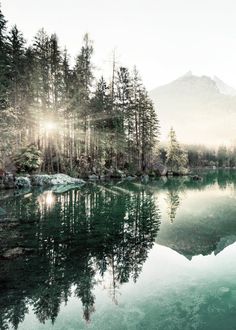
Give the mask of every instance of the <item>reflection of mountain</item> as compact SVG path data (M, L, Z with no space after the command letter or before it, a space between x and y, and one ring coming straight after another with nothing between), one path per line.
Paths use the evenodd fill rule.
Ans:
M7 216L0 226L0 257L4 260L0 260L0 328L6 330L11 323L15 329L28 311L29 301L39 321L43 323L50 318L54 322L59 312L61 303L66 302L71 294L72 286L76 296L82 301L84 317L88 322L91 314L95 309L95 298L93 290L98 281L103 281L104 275L110 273L112 297L116 301L116 289L122 284L132 279L136 282L149 251L153 246L159 226L159 218L158 211L151 193L145 191L143 187L134 187L135 191L127 184L115 190L112 186L88 186L79 191L74 190L59 196L53 195L50 191L41 193L35 192L24 197L20 196L3 200L1 206L7 211ZM13 260L6 260L2 256L16 247L25 254Z
M158 244L166 246L189 258L199 254L207 255L213 252L216 254L235 241L236 235L235 185L236 179L236 171L226 171L220 172L213 171L205 173L203 181L195 182L190 177L154 180L145 186L138 182L95 185L88 185L80 190L73 190L61 195L55 195L49 191L35 191L29 194L14 197L10 196L1 200L1 206L7 213L0 217L0 278L0 328L6 330L11 323L16 329L31 306L39 321L43 323L49 320L55 321L60 310L61 303L67 302L73 292L82 303L84 319L88 321L95 308L96 299L94 290L101 282L115 303L121 286L131 280L137 280L155 240ZM12 260L9 256L16 246L18 257ZM164 204L166 208L162 213L162 222L160 226L160 210Z
M236 104L236 97L235 90L226 85L218 78L212 79L206 76L198 77L189 72L185 75L166 85L154 89L150 94L157 108L161 126L164 134L163 138L165 138L170 126L174 127L180 140L185 143L221 144L227 141L235 140Z
M188 179L184 179L180 180L176 179L170 180L165 184L163 188L167 189L167 196L171 197L168 199L167 208L168 221L163 221L159 232L156 241L159 244L169 247L174 250L190 259L194 256L199 254L206 255L213 253L217 254L229 245L236 241L236 217L235 198L230 197L226 189L233 189L235 192L235 171L210 172L204 178L202 182L195 183ZM187 191L186 197L181 199L181 203L179 203L179 194L185 191ZM216 192L215 185L221 187L220 193ZM191 190L186 190L187 186ZM173 223L169 223L170 218ZM176 213L177 207L179 212ZM184 184L182 180L186 180Z

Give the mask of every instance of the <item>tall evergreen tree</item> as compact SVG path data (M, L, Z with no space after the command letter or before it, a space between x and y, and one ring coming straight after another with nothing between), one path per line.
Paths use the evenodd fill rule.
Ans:
M58 39L55 33L50 38L49 44L50 52L50 69L49 67L50 73L50 105L52 109L54 112L58 111L61 107L63 89L63 84L62 77L63 73L62 68L62 57L58 42Z
M173 128L171 128L169 135L169 142L167 150L167 158L166 163L170 170L170 171L175 172L182 172L186 169L188 160L186 152L182 149L176 138L176 134Z
M15 25L10 31L8 38L8 48L9 64L10 90L9 101L9 105L15 109L22 117L22 112L26 104L25 103L25 64L26 66L25 57L25 41L22 34Z
M35 37L33 46L35 58L35 69L34 67L35 73L35 99L39 108L43 111L50 108L50 43L49 38L47 34L44 29L41 29Z
M93 53L93 47L92 42L89 38L88 34L85 34L82 47L80 52L77 57L75 66L74 70L73 89L73 109L75 114L76 122L76 127L78 127L78 122L83 132L82 140L83 146L82 151L89 155L90 141L90 117L89 119L90 111L89 106L90 104L91 88L94 77L93 75L91 58Z
M8 99L7 98L7 91L9 84L8 68L9 60L8 62L7 45L6 24L7 22L0 8L0 110L6 108Z

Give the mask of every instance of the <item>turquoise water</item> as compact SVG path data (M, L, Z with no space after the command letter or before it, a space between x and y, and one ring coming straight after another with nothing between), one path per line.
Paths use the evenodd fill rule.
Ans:
M236 171L223 171L221 172L206 172L202 182L195 182L188 178L159 179L144 185L137 182L114 182L87 185L78 190L74 189L63 194L57 194L49 190L41 190L25 191L16 196L11 192L2 192L0 196L0 299L0 329L51 329L55 330L100 329L106 330L165 329L176 330L200 329L225 330L236 329Z

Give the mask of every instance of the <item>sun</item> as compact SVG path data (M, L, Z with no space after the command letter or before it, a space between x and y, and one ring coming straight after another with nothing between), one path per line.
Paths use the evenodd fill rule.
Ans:
M42 122L42 126L45 130L46 131L50 132L51 131L55 130L57 126L55 122L49 121L44 121L46 122Z

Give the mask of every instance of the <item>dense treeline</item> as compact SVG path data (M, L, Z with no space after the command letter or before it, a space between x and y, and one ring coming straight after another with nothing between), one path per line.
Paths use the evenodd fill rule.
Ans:
M115 60L111 72L111 80L108 84L103 77L95 81L92 61L93 51L93 45L87 33L84 37L82 46L73 67L70 64L70 59L66 49L62 52L55 34L49 36L43 29L38 32L33 41L32 45L27 46L22 34L15 25L11 30L7 30L6 21L1 11L0 14L0 130L1 134L0 149L0 158L3 164L22 148L32 144L42 152L41 171L55 172L62 171L78 172L78 168L85 171L98 171L101 167L127 168L139 170L143 170L152 163L158 135L158 120L152 103L136 69L131 72L126 67L117 67Z
M184 145L184 151L185 149L184 155L181 156L186 158L182 160L186 165L186 159L187 157L188 166L191 168L201 167L220 168L232 168L236 167L236 149L234 146L228 147L222 145L217 148L213 148L201 145ZM164 146L159 146L159 153L160 161L164 163L168 164L168 149ZM177 166L181 159L175 163Z
M195 167L197 166L202 167L209 166L214 167L235 167L236 165L236 150L235 146L227 147L223 145L216 148L218 149L209 148L202 146L189 146L188 149L188 154L189 162L190 166Z

